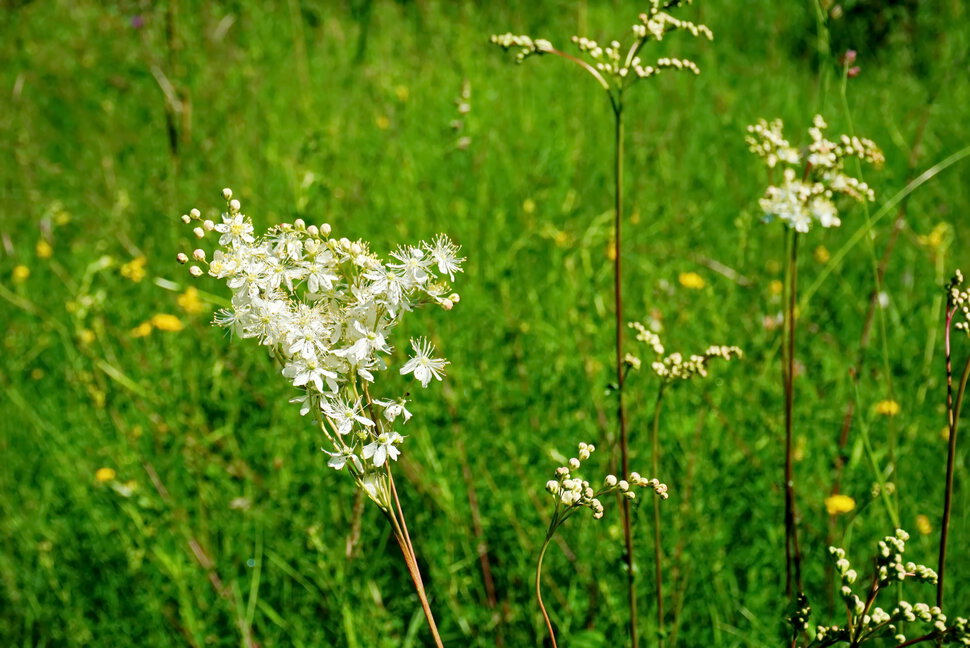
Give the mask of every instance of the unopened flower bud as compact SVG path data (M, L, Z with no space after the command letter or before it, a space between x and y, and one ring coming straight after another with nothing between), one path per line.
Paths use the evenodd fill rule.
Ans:
M204 238L205 234L205 232L201 227L197 227L193 229L193 231L194 235L198 238Z
M201 212L197 208L193 208L190 212L189 214L192 220L199 220L201 217Z
M294 228L298 230L304 230L306 227L305 221L301 218L297 218L293 223Z
M630 500L634 500L636 497L636 493L633 491L627 491L622 494Z
M629 490L629 484L627 480L619 480L618 485L620 490L625 492Z
M181 221L185 224L189 224L191 221L190 215L184 214L181 217Z
M193 252L193 258L197 261L205 261L206 257L205 251L201 249L195 249Z
M329 236L332 230L330 225L326 223L325 223L320 226L320 231L323 236Z
M314 236L314 237L319 235L319 228L315 225L311 225L307 227L307 232L310 236Z
M456 303L460 302L460 295L457 293L452 293L448 298L451 302Z
M617 485L617 479L615 475L610 474L604 479L604 483L606 487L611 488Z
M552 494L559 494L560 486L558 482L554 480L549 480L546 484L546 490Z
M192 276L197 278L203 275L202 269L198 266L193 266L189 267L189 272Z
M213 231L215 226L214 222L210 219L206 219L203 223L203 229L208 232L209 231Z
M241 205L239 201L235 199L232 199L229 204L230 211L233 213L237 213L240 211Z
M581 464L580 460L574 457L575 458L570 458L568 463L570 468L573 470L575 470L579 469Z
M222 191L222 195L225 200L228 201L232 198L232 190L229 188L224 188Z
M178 253L177 256L177 261L181 264L186 264L189 259L189 257L184 253Z
M449 311L453 309L454 305L452 301L448 299L441 299L439 303L444 310Z

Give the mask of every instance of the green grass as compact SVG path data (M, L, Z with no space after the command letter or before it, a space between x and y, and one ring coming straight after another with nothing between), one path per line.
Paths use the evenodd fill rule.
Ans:
M425 311L412 315L398 337L428 331L452 363L447 382L415 397L401 479L403 502L445 642L455 646L541 645L542 629L530 582L552 505L540 489L561 459L581 439L609 447L612 340L609 248L611 128L608 104L596 85L560 60L531 60L519 68L486 41L492 32L545 35L564 47L576 31L604 40L627 29L639 8L635 3L353 3L336 7L292 0L271 8L247 2L158 4L133 28L141 3L33 2L0 13L0 327L3 331L0 520L0 643L13 646L107 645L422 646L429 638L402 561L379 513L367 505L353 560L344 558L355 496L349 479L327 468L316 435L288 402L291 392L262 351L208 328L209 315L184 315L175 301L188 279L173 254L192 245L176 218L193 206L212 212L229 185L260 227L297 216L373 242L378 251L445 230L464 246L468 269L456 282L463 299L453 312ZM822 109L836 134L848 129L832 54L820 67L814 2L703 0L685 12L715 30L714 43L673 36L661 49L698 60L701 77L672 74L635 88L626 107L629 226L624 247L628 317L660 316L668 348L690 352L715 342L743 346L745 361L714 368L712 379L673 390L665 401L663 470L673 496L664 505L667 585L680 604L678 643L685 646L778 646L785 612L779 331L762 323L782 307L770 284L781 277L782 229L758 222L765 175L743 142L744 126L760 117L784 117L792 135ZM868 429L876 465L885 472L895 434L900 522L914 534L910 557L934 564L945 459L940 285L955 266L968 270L970 161L948 167L913 193L885 281L889 298L855 393L850 377L874 272L867 237L849 251L802 309L797 354L804 371L796 383L797 476L807 583L821 620L829 618L824 582L827 495L844 407L859 399L843 490L857 500L857 510L837 520L837 539L861 565L875 540L892 530L862 438ZM970 89L966 77L970 17L961 2L940 0L909 18L893 13L884 43L861 51L862 74L849 82L848 103L856 130L884 146L887 164L864 172L879 196L874 212L912 177L970 144ZM615 645L626 630L621 531L615 509L602 522L577 518L560 533L570 553L554 546L546 560L546 598L567 647ZM947 596L952 614L970 611L970 522L964 449L959 453ZM649 466L648 425L655 384L646 372L630 380L633 467ZM645 644L651 642L650 507L637 511ZM178 155L171 153L161 79L168 79L191 114L180 123ZM811 232L804 250L823 245L834 255L866 221L854 208L840 230ZM187 328L132 338L129 330L158 312L180 314ZM950 246L937 255L919 240L941 222L950 224ZM476 548L486 545L498 601L490 606ZM466 81L472 107L459 134L449 126ZM121 263L146 256L148 276L137 284L120 275ZM808 287L827 267L804 254L801 286ZM874 253L882 255L895 211L874 227ZM875 415L873 405L892 395L902 406L894 420ZM113 467L125 494L94 481L100 467ZM685 270L701 273L708 286L688 291L676 279ZM836 54L856 28L835 22L831 33ZM925 130L910 173L911 144L925 118ZM932 535L915 533L919 514L930 516ZM735 270L741 283L712 270L712 261ZM53 258L37 258L39 239L52 243ZM390 394L407 388L402 377L388 376ZM482 536L474 530L471 494L478 503ZM18 264L31 269L27 281L12 281ZM220 285L203 281L199 289L226 297ZM906 596L932 600L929 587Z

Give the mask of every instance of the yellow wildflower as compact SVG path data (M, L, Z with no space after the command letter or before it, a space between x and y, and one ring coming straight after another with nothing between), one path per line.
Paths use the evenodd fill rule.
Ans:
M18 265L14 267L12 273L12 277L13 281L18 282L22 282L29 278L30 274L30 269L26 266L22 265Z
M523 203L522 207L523 211L527 214L531 214L535 212L536 206L535 202L531 198L527 198Z
M95 474L95 479L99 482L103 483L115 479L116 475L116 471L109 467L102 467L97 470Z
M606 254L607 258L611 261L615 261L617 253L615 242L611 240L607 245Z
M146 321L133 328L130 332L131 337L138 338L148 336L152 332L153 328L151 321Z
M769 287L770 292L774 295L778 295L782 293L783 289L783 283L779 280L774 280L770 282Z
M920 244L933 250L938 251L948 246L952 238L952 226L946 222L939 222L928 235L918 235L917 240Z
M174 332L181 331L184 327L181 321L176 316L169 314L155 314L150 321L151 325L160 330L165 331Z
M830 253L825 246L819 245L814 251L813 255L816 261L823 264L828 262L831 257Z
M390 126L390 121L388 117L384 115L381 115L375 118L375 123L378 128L382 130L387 130Z
M395 93L399 101L404 102L408 100L409 96L409 90L407 86L402 85L398 85L395 89Z
M854 498L841 494L836 494L825 499L825 505L829 515L836 515L848 513L854 510L856 504Z
M39 239L36 244L35 249L36 255L42 259L46 259L51 257L53 253L53 248L47 240L43 239Z
M193 286L189 286L186 290L177 297L177 304L186 314L193 315L201 313L204 309L204 304L199 297L199 291Z
M95 341L96 337L95 333L89 329L81 329L78 333L78 338L81 344L85 345L89 345Z
M932 531L932 526L928 516L923 514L919 514L916 518L916 526L919 533L923 535L929 535Z
M124 264L120 268L120 272L122 276L136 283L142 281L146 274L145 267L147 263L147 259L143 256L139 256Z
M885 400L876 404L875 408L875 412L880 415L894 417L900 412L900 406L895 400Z
M706 285L706 281L697 272L688 272L684 273L681 273L678 278L680 284L689 289L698 290L703 289Z

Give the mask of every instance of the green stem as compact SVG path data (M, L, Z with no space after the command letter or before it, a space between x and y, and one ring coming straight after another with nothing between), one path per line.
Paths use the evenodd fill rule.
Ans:
M658 634L658 648L663 648L665 643L664 612L663 597L662 574L661 522L660 497L653 497L654 534L654 552ZM651 434L652 456L652 476L656 478L659 474L660 451L659 434L659 424L662 402L665 391L665 383L660 384L655 405Z
M555 527L551 525L539 554L536 570L535 587L535 591L539 607L544 618L553 648L558 648L555 633L549 616L542 599L541 592L541 576L543 560L547 549L555 532Z
M786 280L787 298L784 313L786 337L786 343L784 347L783 374L785 405L785 459L784 482L785 487L786 569L786 594L790 597L792 593L792 572L794 571L796 585L798 592L802 592L801 567L801 559L795 519L795 497L793 471L793 402L795 318L796 312L798 231L790 230L786 268Z

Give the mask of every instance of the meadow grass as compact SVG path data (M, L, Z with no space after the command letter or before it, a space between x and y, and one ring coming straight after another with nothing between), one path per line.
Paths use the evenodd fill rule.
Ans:
M292 0L271 7L256 3L172 3L147 10L137 3L17 2L0 12L0 300L3 347L0 494L0 635L5 646L105 645L420 646L428 641L424 620L389 532L369 507L355 528L354 487L331 469L270 360L255 346L234 344L207 323L224 295L215 282L198 284L208 311L186 314L176 300L188 284L173 255L190 244L176 218L193 206L217 204L221 187L232 186L260 228L299 216L369 240L382 251L444 230L463 246L462 301L446 319L417 312L401 333L429 331L451 361L448 382L422 394L398 474L417 552L445 645L537 645L544 632L530 583L551 507L542 489L560 448L595 440L604 470L609 455L612 374L610 110L596 85L552 65L512 67L487 37L506 30L554 37L611 34L629 24L638 8L632 3L353 3L337 6ZM783 231L759 224L764 172L744 144L744 127L760 117L783 117L795 132L821 110L836 133L850 130L834 60L841 47L858 46L862 73L847 84L852 127L884 147L887 164L864 172L878 197L872 213L921 172L970 145L970 89L966 77L970 14L955 0L893 17L884 41L869 51L847 39L859 26L833 23L826 60L813 2L703 0L686 12L715 31L714 43L678 39L671 53L695 58L704 73L697 79L664 77L628 96L624 311L630 319L660 318L671 348L737 343L746 353L698 388L673 391L664 401L662 478L672 493L664 508L670 645L777 646L784 635L783 419L778 370L781 302ZM941 171L908 197L904 228L883 281L887 297L856 380L848 372L854 366L877 258L889 239L895 208L874 226L874 238L854 237L866 218L854 208L840 230L816 231L803 241L795 441L804 582L817 610L823 611L829 493L845 405L858 404L840 491L855 498L856 510L835 520L835 542L862 555L897 522L912 532L910 557L930 565L936 549L946 448L942 343L943 284L953 267L968 268L970 161ZM625 633L626 601L619 516L571 523L546 559L544 596L569 647L610 645ZM969 607L970 528L961 449L950 532L947 604L962 615ZM632 466L647 465L654 382L646 371L627 381ZM650 558L640 551L643 644L652 645ZM185 329L133 338L131 330L158 313L177 314ZM650 507L632 509L643 548L652 534ZM146 276L138 283L122 275L122 265L144 255ZM891 398L901 406L894 418L876 414L876 404ZM705 286L690 290L678 281L685 272L698 272ZM872 497L873 484L891 479L893 498ZM456 110L463 83L470 87L469 114ZM40 239L51 243L53 256L37 256ZM114 480L95 479L103 466L117 471ZM929 534L917 532L918 515L928 515Z

